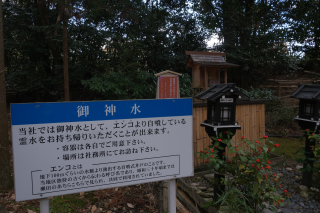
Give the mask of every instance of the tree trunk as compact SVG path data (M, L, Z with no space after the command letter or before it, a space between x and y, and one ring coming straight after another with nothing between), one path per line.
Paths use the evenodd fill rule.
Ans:
M51 38L51 37L55 35L56 31L45 30L44 32L44 36L46 37L48 44L48 46L52 55L53 60L55 64L55 65L62 66L63 66L63 61L61 57L61 53L57 47L56 42L52 41ZM39 0L38 3L39 13L41 18L42 24L42 26L50 26L50 24L48 14L48 6L46 1L44 0ZM61 19L60 20L61 14L59 14L56 23L58 25L60 23ZM59 75L61 70L62 69L59 69L57 74Z
M6 92L5 70L4 61L4 46L3 23L2 0L0 3L0 192L3 190L10 190L13 186L13 180L11 177L10 161L9 144L8 130L7 115Z
M65 6L63 18L63 61L64 79L64 89L65 101L70 101L69 90L69 86L68 69L68 45L67 26L68 21L67 14L68 16L67 2L68 4L67 0L65 2Z

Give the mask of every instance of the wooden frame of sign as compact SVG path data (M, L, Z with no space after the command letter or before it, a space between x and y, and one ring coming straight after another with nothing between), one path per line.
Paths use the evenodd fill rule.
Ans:
M168 70L155 74L156 77L158 77L157 82L156 99L167 98L180 98L180 91L179 80L179 76L182 76L182 74L169 70ZM162 80L161 77L178 77L173 79L175 79L178 81L173 85L170 86L173 88L172 93L165 93L165 91L161 92L160 89L161 91L162 86L160 85Z

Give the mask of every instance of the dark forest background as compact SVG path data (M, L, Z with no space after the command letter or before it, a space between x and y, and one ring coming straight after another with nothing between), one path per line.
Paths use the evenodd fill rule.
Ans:
M191 70L185 67L187 58L184 51L225 51L227 62L239 64L241 68L228 71L228 81L236 83L238 87L246 88L263 84L266 78L287 74L293 74L302 69L319 72L320 62L320 11L319 1L315 0L303 1L279 0L246 0L242 1L234 0L212 1L206 0L106 0L8 0L3 1L5 62L7 91L10 95L7 102L64 101L63 72L63 20L67 20L68 64L70 92L70 100L100 100L155 98L156 79L153 74L169 69L183 74L181 81L181 97L191 96ZM220 40L219 45L207 47L206 40L216 34Z

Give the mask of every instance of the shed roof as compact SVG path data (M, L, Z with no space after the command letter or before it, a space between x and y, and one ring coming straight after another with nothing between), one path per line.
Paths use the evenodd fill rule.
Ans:
M193 64L198 64L204 66L210 66L229 67L238 67L240 66L235 64L229 63L227 63L224 58L225 54L225 53L205 52L190 51L186 51L186 55L190 55L189 56L187 63L187 67L192 67Z
M293 93L292 94L290 97L293 98L315 100L320 100L320 85L311 85L305 84L307 85L298 85L298 89Z
M223 95L224 95L228 92L236 93L236 94L240 95L246 99L250 99L248 96L241 92L236 88L234 83L227 83L223 84L218 84L214 85L208 89L201 93L195 96L195 98L202 100L207 100L214 101Z

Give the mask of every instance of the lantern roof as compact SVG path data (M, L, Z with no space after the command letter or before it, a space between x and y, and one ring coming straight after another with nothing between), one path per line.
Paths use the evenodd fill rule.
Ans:
M201 93L195 96L195 98L202 100L207 100L214 101L220 97L229 93L233 94L237 94L248 100L250 99L248 96L241 92L236 88L234 83L227 83L223 84L217 84L212 86L208 89Z
M303 99L316 100L320 101L320 85L311 85L305 84L307 85L298 85L298 89L294 92L292 94L290 97L293 98Z

